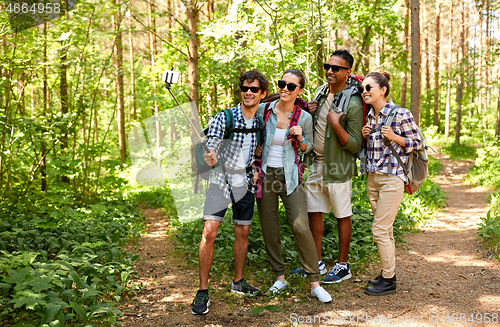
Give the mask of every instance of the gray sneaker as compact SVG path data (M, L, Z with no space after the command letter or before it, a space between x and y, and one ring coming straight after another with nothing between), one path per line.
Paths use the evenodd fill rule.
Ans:
M232 280L231 287L231 291L232 293L245 294L251 294L249 295L254 296L259 293L259 289L255 288L249 284L248 283L245 279L244 279L237 283L233 282Z

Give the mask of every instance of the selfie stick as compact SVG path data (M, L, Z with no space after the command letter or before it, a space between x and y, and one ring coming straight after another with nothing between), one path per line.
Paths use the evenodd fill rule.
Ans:
M200 136L194 125L194 124L183 109L178 101L174 95L171 91L171 85L174 84L178 83L180 73L172 70L165 70L162 77L162 81L164 81L166 85L166 88L169 92L188 121L191 127L196 133L197 136L203 148L204 148L207 153L211 153L210 152L208 148Z

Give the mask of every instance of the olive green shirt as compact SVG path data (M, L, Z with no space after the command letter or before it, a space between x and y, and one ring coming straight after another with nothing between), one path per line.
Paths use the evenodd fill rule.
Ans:
M324 141L325 139L323 159L323 179L325 182L338 183L342 183L349 180L358 173L356 158L356 154L361 150L362 142L362 135L361 131L363 123L363 104L360 95L353 95L349 101L346 111L341 108L337 109L344 111L344 115L340 119L340 124L349 135L348 143L344 147L336 135L334 130L327 121ZM313 115L313 124L316 125L319 114L324 102L328 96L328 92L318 100L318 108ZM304 161L311 164L313 160L313 150L306 157ZM333 103L337 103L337 100L343 91L350 87L349 85L345 89L335 94ZM323 85L316 90L315 94L318 94Z

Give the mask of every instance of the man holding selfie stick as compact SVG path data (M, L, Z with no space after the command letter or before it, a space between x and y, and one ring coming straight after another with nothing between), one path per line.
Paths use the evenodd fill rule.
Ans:
M326 267L321 259L322 241L324 226L323 213L329 213L331 209L338 223L339 245L339 253L336 264L322 281L326 284L338 283L351 277L351 270L347 262L352 230L351 216L352 212L351 203L352 177L357 175L356 154L360 151L362 143L363 107L362 100L356 87L347 84L353 63L353 56L346 50L336 50L331 56L328 62L324 66L328 83L318 88L315 93L315 99L307 104L313 117L314 129L314 147L310 154L314 159L306 185L306 197L311 231L315 240L321 274L326 273Z
M229 145L220 151L225 142L224 137L227 124L224 111L216 115L207 135L208 139L207 145L209 152L204 154L204 160L208 165L213 166L220 160L224 170L213 169L210 178L210 183L204 207L204 226L202 238L199 249L199 289L192 303L192 313L196 315L202 315L209 312L208 280L214 254L214 244L218 229L224 218L228 206L232 203L235 237L233 253L234 257L234 279L231 284L231 292L254 295L260 291L252 286L242 277L247 253L249 228L252 221L254 206L254 198L253 187L256 183L258 177L252 167L255 158L254 153L259 141L256 132L234 132L234 136ZM267 94L268 82L264 75L255 69L242 74L240 78L240 86L242 102L232 109L234 129L245 130L258 129L263 123L256 113L258 105ZM240 170L239 174L231 173Z

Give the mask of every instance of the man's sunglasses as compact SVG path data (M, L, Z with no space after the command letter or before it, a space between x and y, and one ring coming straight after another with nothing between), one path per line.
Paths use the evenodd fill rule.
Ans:
M335 65L331 65L327 63L324 63L324 69L327 73L331 68L332 72L336 73L340 71L341 68L347 70L351 68Z
M240 86L240 88L241 92L246 93L249 89L252 93L256 94L261 90L260 87L254 86L248 87L250 86L242 86L244 85Z
M293 92L298 86L296 84L292 83L286 83L286 82L282 80L278 80L278 86L280 89L284 89L286 87L289 91Z

